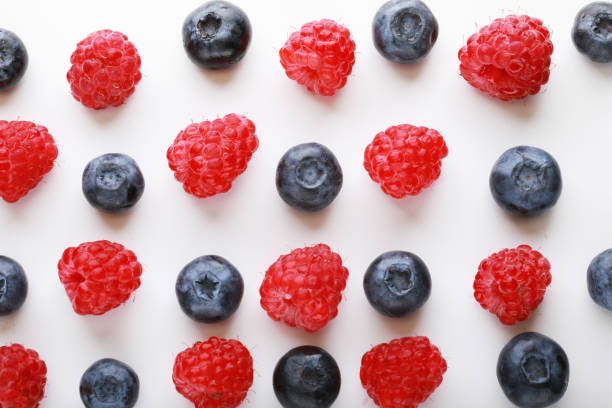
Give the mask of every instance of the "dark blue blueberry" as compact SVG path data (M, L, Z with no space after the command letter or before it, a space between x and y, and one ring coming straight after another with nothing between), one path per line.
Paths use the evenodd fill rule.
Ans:
M373 23L373 33L374 43L377 49L385 58L398 63L410 63L418 61L427 55L434 45L438 36L438 22L428 7L421 0L391 0L383 5L376 14Z
M251 39L251 26L247 15L238 7L228 2L219 0L207 2L189 14L184 23L182 32L184 47L190 59L196 64L207 69L221 69L229 67L237 63L244 57Z
M185 266L178 275L175 288L177 297L182 310L191 318L196 321L206 323L214 323L222 321L230 317L238 308L242 299L244 288L243 280L238 270L225 259L219 256L211 255L198 257Z
M431 292L431 278L427 266L417 255L403 251L391 251L382 254L373 261L368 268L364 277L363 285L367 299L374 308L383 315L391 317L404 317L416 311L428 300Z
M4 29L0 29L0 91L6 90L15 86L23 76L28 66L28 54L23 43L17 35L10 31Z
M130 367L124 363L113 359L102 359L95 363L86 370L81 379L80 386L80 393L82 401L87 408L130 408L134 407L137 401L139 392L139 380L135 371Z
M503 349L500 354L497 365L497 377L503 391L510 401L521 408L537 408L546 407L553 404L561 399L567 389L569 378L569 363L565 352L555 341L544 335L533 332L525 332L514 337Z
M340 191L343 181L343 175L342 170L334 154L326 147L317 143L307 143L295 146L285 153L278 165L276 175L276 184L279 195L289 205L299 210L311 212L318 211L328 206L336 197Z
M28 282L24 270L17 262L10 258L4 256L0 256L0 316L6 316L18 310L23 304L27 296L28 288Z
M506 150L494 165L490 177L490 188L495 201L503 208L513 214L527 217L539 215L553 206L559 199L562 189L562 182L560 169L558 164L550 154L538 148L526 146L519 146Z
M576 17L572 33L572 38L577 49L595 62L604 63L612 61L612 3L606 2L595 2L588 5L579 11Z
M135 205L141 197L144 191L145 184L143 176L136 162L129 156L122 154L113 153L100 156L90 161L83 172L82 183L83 193L91 205L100 210L111 213L117 213L125 211Z
M591 297L597 304L607 309L612 310L612 249L608 249L595 257L591 262L587 271L587 280L588 290Z
M284 408L326 408L331 406L338 396L341 384L341 377L339 368L333 357L323 349L315 346L301 346L291 350L280 359L275 368L273 376L273 386L276 397Z

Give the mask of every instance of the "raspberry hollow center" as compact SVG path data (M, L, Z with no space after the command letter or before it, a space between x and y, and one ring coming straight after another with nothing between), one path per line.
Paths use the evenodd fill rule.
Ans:
M599 37L606 40L610 40L612 36L612 15L605 13L601 13L596 16L594 25L593 30Z
M527 159L513 169L512 177L516 185L523 191L535 191L544 187L546 178L546 166L542 166L530 160Z
M409 9L400 12L395 15L391 23L391 29L394 38L404 42L412 42L416 40L420 37L420 33L423 31L423 22L420 16Z
M222 19L215 13L209 13L202 19L198 22L197 26L199 31L200 37L204 40L210 40L215 38L222 24Z
M120 402L119 397L126 394L126 387L125 383L112 376L106 376L96 381L95 386L95 396L98 401L105 404L112 403L116 403Z
M194 282L194 288L197 295L201 298L207 300L213 300L216 296L218 292L219 286L219 281L214 277L208 275L210 274L206 274L201 278Z
M407 264L393 264L385 271L384 282L387 288L394 294L400 296L407 294L414 288L414 279L412 271Z
M106 190L116 190L120 188L127 178L127 172L125 168L113 164L109 164L111 165L104 166L99 169L96 178L96 183L99 188Z
M7 289L8 284L5 275L2 273L0 273L0 299L1 299L5 296Z
M296 178L299 185L307 189L313 189L319 187L325 181L327 174L325 167L318 159L309 157L302 159L296 168Z
M533 384L542 384L547 383L550 379L550 373L549 360L544 356L538 353L528 353L522 358L520 367L523 374L528 383Z

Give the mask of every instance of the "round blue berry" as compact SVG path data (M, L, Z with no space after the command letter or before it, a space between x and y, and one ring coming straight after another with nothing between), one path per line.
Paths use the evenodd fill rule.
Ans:
M581 9L576 16L572 32L572 39L577 49L588 57L594 62L605 63L612 61L612 3L608 2L593 2Z
M567 389L569 378L569 364L567 356L563 349L555 341L544 335L533 332L526 332L516 336L510 340L500 353L497 365L497 377L503 391L510 401L521 408L540 408L549 406L560 400Z
M436 42L438 35L438 23L430 9L421 0L391 0L383 5L378 11L373 22L373 37L376 48L385 58L398 63L412 63L418 61L428 54Z
M28 54L24 45L20 38L12 32L4 29L0 29L0 92L9 89L15 86L23 76L28 66Z
M555 205L559 198L562 190L562 180L559 165L551 155L542 149L528 146L519 146L506 150L494 165L490 177L490 188L494 199L501 207L513 214L526 217L537 216Z
M204 323L214 323L222 321L230 317L238 308L242 299L244 288L242 276L232 264L220 256L210 255L196 258L184 267L179 274L176 283L176 295L181 308L193 320Z
M587 271L587 278L588 292L595 303L609 310L612 310L612 249L608 249L595 257L591 262Z
M27 296L28 288L28 282L24 271L20 264L8 257L4 256L0 256L0 316L5 316L13 313L19 309L23 304Z
M88 408L130 408L134 407L137 401L139 393L139 379L135 371L125 363L112 359L102 359L95 363L86 370L81 379L80 386L80 395L84 405Z
M83 193L90 204L99 210L110 213L117 213L125 211L134 206L143 195L145 184L143 176L136 162L128 155L116 153L110 153L98 157L90 161L83 172L82 181Z
M391 317L404 317L418 310L429 298L431 291L431 278L427 267L423 261L415 254L403 251L391 251L382 254L373 261L368 268L364 277L363 285L367 299L374 308L383 315Z
M339 394L341 383L341 377L339 368L333 357L323 349L315 346L301 346L293 349L288 352L280 359L275 368L273 376L273 389L278 400L284 408L326 408L331 406Z
M288 150L278 164L276 175L276 184L278 193L287 204L301 211L313 212L321 210L326 207L334 200L341 190L343 179L342 169L333 153L326 147L317 143L308 143L295 146Z

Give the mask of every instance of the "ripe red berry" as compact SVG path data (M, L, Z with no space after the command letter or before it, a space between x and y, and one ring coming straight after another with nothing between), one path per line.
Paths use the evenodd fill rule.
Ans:
M189 400L193 402L196 408L237 408L245 398L253 381L253 361L248 349L240 342L236 340L212 337L204 342L199 342L179 353L176 358L173 370L173 380L177 391Z
M200 198L204 198L228 191L232 186L233 181L246 170L249 161L258 147L258 139L255 133L255 125L246 117L235 114L229 114L222 118L191 124L181 131L167 151L168 166L174 171L176 180L182 183L185 191Z
M45 174L51 171L58 154L57 148L53 138L45 127L37 125L31 122L21 121L8 121L0 120L0 196L7 202L12 203L17 201L24 196L40 182Z
M537 251L526 245L522 245L514 249L505 249L490 256L480 263L474 282L474 297L481 305L485 309L496 315L503 324L510 325L514 324L518 321L526 320L531 312L536 309L543 299L547 286L551 283L550 264L548 260Z
M362 357L360 375L362 385L377 405L383 408L415 408L429 397L441 383L447 368L446 362L437 347L431 343L427 337L418 336L395 339L388 343L383 343L374 347Z
M424 127L417 127L407 124L390 127L386 130L377 134L372 142L367 147L364 154L364 167L374 182L380 183L382 190L387 194L395 198L402 198L408 195L417 195L425 188L430 186L441 174L441 160L448 155L448 149L442 136L438 131Z
M299 327L309 332L314 332L325 326L329 321L337 316L338 308L348 276L348 269L342 265L342 258L336 253L332 252L326 244L319 244L314 246L294 250L290 253L282 256L273 264L268 269L260 289L261 305L271 318L277 321L281 321L292 327Z
M476 88L496 98L506 101L514 99L519 99L538 93L542 85L547 84L550 73L551 55L553 51L553 46L548 29L544 26L541 20L524 15L520 16L510 15L495 20L489 25L482 28L468 39L467 44L461 48L459 52L460 68L461 74L466 81Z
M58 264L59 277L76 313L82 315L100 315L125 303L133 292L140 286L140 278L143 268L132 251L125 249L122 245L106 241L84 242L77 247L70 247L65 250Z
M140 67L141 59L135 46L129 41L127 36L119 32L110 30L100 30L91 34L77 44L77 48L71 56L70 61L72 65L67 74L73 97L87 107L95 109L102 109L123 104L134 91L136 86L141 79Z
M346 84L347 77L351 74L355 59L355 44L351 37L348 29L331 20L324 19L319 21L315 21L304 24L300 30L292 33L287 41L280 50L280 61L288 77L303 85L312 93L327 96L333 95Z
M38 353L33 350L24 348L21 344L11 344L13 345L0 347L0 408L37 408L44 395L46 380L47 367L44 361L40 359Z

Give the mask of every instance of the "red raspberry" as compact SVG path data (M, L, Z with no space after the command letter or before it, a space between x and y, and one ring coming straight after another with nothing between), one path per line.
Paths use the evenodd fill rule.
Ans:
M72 95L85 106L94 109L100 109L123 104L134 91L136 86L141 79L140 67L141 59L135 46L129 41L127 36L119 32L110 30L101 30L91 34L78 44L70 59L72 65L67 74L67 79L71 86Z
M319 244L312 247L297 249L286 255L282 255L267 271L263 282L260 288L261 305L271 318L277 321L282 321L292 327L299 327L309 332L315 332L323 327L338 314L338 306L341 300L348 276L348 269L343 266L341 257L324 244Z
M100 315L125 303L133 292L140 286L140 278L143 268L132 251L125 249L122 245L105 241L83 243L76 247L70 247L65 250L58 264L60 282L65 286L66 292L76 313L82 315Z
M198 342L180 353L176 358L173 370L173 380L177 391L189 400L193 402L196 408L236 408L246 397L247 393L253 382L253 361L248 349L239 341L231 339L220 339L216 337L212 337L204 342Z
M418 336L395 339L388 343L383 343L374 347L362 357L360 375L362 385L376 404L383 408L415 408L429 397L441 383L447 368L446 362L437 347L431 343L427 337Z
M204 198L228 191L232 186L233 181L246 170L248 163L258 146L258 139L255 133L255 124L245 117L235 114L228 114L223 118L191 124L181 131L167 151L168 166L175 172L175 178L182 183L185 191L198 197Z
M0 408L36 408L44 397L44 391L46 383L46 378L47 368L45 362L39 358L38 353L33 350L24 348L21 344L11 344L13 345L0 347Z
M374 182L380 183L383 191L394 198L402 198L408 195L417 195L425 188L430 186L441 174L441 159L447 156L448 149L443 138L438 131L424 127L417 127L407 124L390 127L386 130L377 134L372 142L367 146L364 156L364 167Z
M546 291L546 287L551 283L550 262L538 252L526 245L522 245L514 249L505 249L490 256L480 263L474 282L474 297L481 305L485 309L496 315L503 324L510 325L514 324L518 321L526 320L531 312L536 309L542 301Z
M548 82L550 71L551 55L553 51L553 46L548 29L544 26L541 20L524 15L520 16L512 15L503 18L496 19L489 25L482 28L468 39L467 44L461 48L459 52L460 68L461 74L466 81L476 88L496 98L506 101L514 99L519 99L538 93L542 85Z
M24 196L40 182L45 174L51 171L58 154L57 148L53 138L45 127L37 125L31 122L21 121L14 121L8 122L0 119L0 195L5 201L12 203L17 201Z
M326 96L334 95L336 91L345 86L347 78L351 73L355 60L355 43L350 37L350 33L348 29L331 20L324 19L319 21L315 21L304 24L300 30L291 34L288 40L280 50L280 61L288 77L305 86L310 92Z

